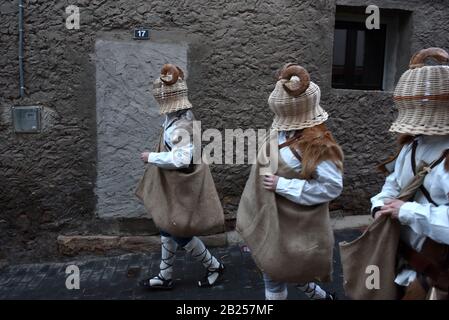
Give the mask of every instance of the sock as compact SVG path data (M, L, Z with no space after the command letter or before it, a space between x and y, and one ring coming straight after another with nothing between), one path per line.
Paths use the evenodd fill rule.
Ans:
M190 253L193 258L197 261L201 262L205 268L209 271L213 271L217 270L220 266L219 261L213 256L211 254L202 241L198 237L193 237L191 241L186 245L184 247L185 250Z
M296 287L306 294L307 297L314 300L318 300L325 299L326 297L326 291L323 290L320 286L313 282L310 282L305 284L300 284Z
M161 259L159 277L165 280L172 280L173 266L175 259L175 255L177 248L177 243L170 237L161 236ZM162 281L157 278L150 279L150 285L161 285Z
M278 292L271 292L266 289L265 292L265 299L268 300L286 300L288 296L288 292L287 289L282 290L284 291Z

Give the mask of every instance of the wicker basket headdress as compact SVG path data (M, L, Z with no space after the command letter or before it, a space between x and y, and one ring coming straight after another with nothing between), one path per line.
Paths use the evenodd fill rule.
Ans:
M415 135L419 134L430 135L445 135L449 134L449 65L425 65L426 59L431 58L435 59L438 63L449 63L449 54L444 50L440 48L429 48L420 51L413 56L410 62L410 69L405 72L401 77L394 92L394 100L399 112L398 117L391 127L389 131Z
M273 129L281 131L297 130L315 126L322 123L328 119L328 114L319 106L320 98L320 88L314 83L310 81L309 73L301 66L294 64L287 64L281 70L274 90L269 97L268 102L270 108L275 114L274 120L272 124Z
M178 67L172 64L165 64L162 68L160 77L153 82L153 94L160 106L160 113L165 114L184 109L188 109L192 108L192 104L188 101L188 89L184 77L183 71Z

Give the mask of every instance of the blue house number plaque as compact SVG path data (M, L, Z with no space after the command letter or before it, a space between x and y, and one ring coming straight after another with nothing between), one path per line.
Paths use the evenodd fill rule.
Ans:
M134 39L139 40L148 40L149 38L149 29L143 28L138 28L134 29Z

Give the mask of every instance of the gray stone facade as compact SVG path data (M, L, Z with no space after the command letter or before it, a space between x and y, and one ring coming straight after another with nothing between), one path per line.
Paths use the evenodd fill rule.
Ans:
M367 214L370 196L379 190L383 177L375 170L375 165L395 150L394 136L386 132L395 114L391 91L364 91L331 89L333 38L336 4L365 7L369 4L376 4L382 9L409 11L410 26L395 51L406 60L415 50L431 46L449 48L448 2L443 0L380 0L375 2L358 0L259 0L123 1L87 0L65 1L25 0L25 99L18 98L18 16L17 1L0 1L0 133L0 259L25 260L31 257L47 259L57 254L56 237L61 234L83 234L144 233L147 229L138 218L139 204L132 199L132 182L143 168L138 160L141 150L150 147L159 119L154 112L150 92L151 82L162 62L174 60L187 68L190 99L194 106L196 117L202 121L203 128L268 128L273 117L267 106L268 97L275 84L274 72L286 62L299 62L309 70L313 81L320 85L322 93L322 105L330 114L329 126L345 151L345 191L332 207L348 214ZM212 170L226 214L234 214L249 171L248 166L214 165ZM44 108L43 131L38 134L15 134L11 124L10 107L15 105L39 105ZM81 17L79 30L68 30L65 26L67 5L79 5ZM132 39L132 28L146 25L152 29L151 40L139 43ZM108 189L114 183L125 183L127 187ZM405 67L396 65L395 80ZM124 221L110 218L118 216L133 217Z
M96 213L102 218L125 217L140 217L145 215L145 208L135 199L134 192L137 184L143 173L144 165L140 159L139 152L153 149L160 136L162 118L159 114L159 107L152 94L152 84L155 78L159 73L161 65L169 62L174 63L185 70L187 65L187 45L183 44L157 43L145 41L133 42L125 41L97 40L95 49L96 67L97 153L97 176L95 193L97 197Z

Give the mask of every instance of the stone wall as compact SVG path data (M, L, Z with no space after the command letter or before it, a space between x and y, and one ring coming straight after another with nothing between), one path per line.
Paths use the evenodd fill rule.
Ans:
M369 197L379 189L382 179L373 166L393 150L393 136L385 133L394 116L390 92L353 91L331 89L333 29L336 4L334 0L260 0L120 1L89 0L57 1L25 0L25 74L26 98L18 99L18 50L17 1L0 1L0 133L0 257L15 261L31 258L48 258L56 255L56 237L60 234L78 234L107 233L109 224L99 217L96 184L101 171L101 141L104 137L98 116L100 109L98 90L100 86L95 54L99 41L116 41L114 34L128 34L130 40L132 28L143 25L150 27L156 40L174 45L187 44L187 66L190 95L197 117L203 121L203 128L268 128L273 117L267 106L267 98L274 86L274 72L287 61L298 61L310 71L313 81L320 85L323 94L322 105L331 115L329 125L346 153L345 190L342 197L332 205L350 214L367 214ZM449 47L447 2L442 0L380 0L373 3L385 8L409 10L413 11L410 44L412 51L429 46ZM211 168L227 214L234 213L248 173L248 166L215 166ZM10 106L33 104L43 105L47 119L41 134L14 134L11 126ZM65 26L65 7L72 4L80 6L81 30L67 30ZM139 158L138 144L133 144L136 150L127 149L123 159ZM366 1L352 0L337 0L337 4L367 6ZM136 108L146 108L144 96L134 101ZM135 79L149 80L141 88L150 85L152 75ZM148 95L147 88L138 90ZM144 71L153 72L153 65Z

